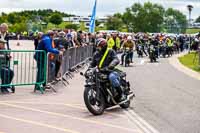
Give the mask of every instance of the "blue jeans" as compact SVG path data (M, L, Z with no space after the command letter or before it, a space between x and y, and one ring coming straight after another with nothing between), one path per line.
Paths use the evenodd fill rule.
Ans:
M120 87L121 83L120 82L120 76L117 72L113 72L109 74L109 79L111 83L112 87L116 88Z

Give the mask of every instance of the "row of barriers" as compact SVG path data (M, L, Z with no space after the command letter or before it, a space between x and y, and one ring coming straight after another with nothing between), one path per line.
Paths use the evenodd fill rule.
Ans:
M0 87L3 88L11 88L17 86L21 86L32 85L36 86L34 90L38 90L42 93L44 93L45 88L41 86L43 86L54 81L56 77L56 72L61 78L69 72L81 64L85 62L86 59L92 56L93 50L93 46L91 45L87 45L89 46L85 46L76 48L71 48L65 51L62 57L58 57L52 60L50 54L47 55L45 51L39 50L0 50ZM36 52L38 56L36 58Z

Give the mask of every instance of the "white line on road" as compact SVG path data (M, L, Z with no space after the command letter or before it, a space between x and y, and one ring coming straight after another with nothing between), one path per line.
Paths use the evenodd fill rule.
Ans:
M112 128L116 128L120 130L130 131L131 132L135 132L139 130L135 129L124 127L120 125L110 124L112 123L107 123L103 122L90 119L83 118L69 115L64 114L60 113L52 112L47 111L33 108L22 106L12 104L4 103L0 103L2 105L3 105L15 108L26 110L37 112L38 112L51 115L55 116L68 118L70 119L77 120L87 123L95 124L98 125Z
M143 58L140 63L140 65L142 65L146 62L145 61Z
M14 117L1 114L0 113L0 117L4 118L18 121L31 124L33 125L37 125L43 127L45 127L58 130L64 132L75 133L79 133L79 132L65 128L62 128L54 126L47 124L41 123L37 121L26 120L24 119ZM2 133L1 131L0 133Z
M146 121L133 111L129 109L130 110L125 111L125 112L129 119L133 122L145 133L159 133L159 131L158 131L148 123Z

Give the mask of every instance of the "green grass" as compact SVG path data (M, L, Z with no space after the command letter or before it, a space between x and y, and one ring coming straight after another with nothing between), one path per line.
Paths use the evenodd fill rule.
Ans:
M195 57L195 53L193 52L191 53L181 57L179 57L179 61L184 65L189 68L198 72L200 72L200 67L198 66L199 62L197 61L199 61L199 57L197 53L196 58Z
M200 31L200 29L186 29L186 33L188 34L192 34L197 33Z

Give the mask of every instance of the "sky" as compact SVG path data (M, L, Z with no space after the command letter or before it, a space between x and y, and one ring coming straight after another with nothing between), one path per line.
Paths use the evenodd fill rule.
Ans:
M25 10L40 9L49 9L49 8L76 15L87 16L91 14L94 3L95 0L0 0L1 4L0 5L0 12L4 12L8 13L8 12ZM194 8L192 12L192 18L195 19L199 16L200 16L200 0L98 0L97 5L97 16L100 17L111 15L118 12L123 13L127 7L129 7L135 3L138 2L142 3L150 1L150 2L159 4L163 5L163 7L167 8L171 7L179 10L188 16L188 10L186 6L190 4L194 6Z

